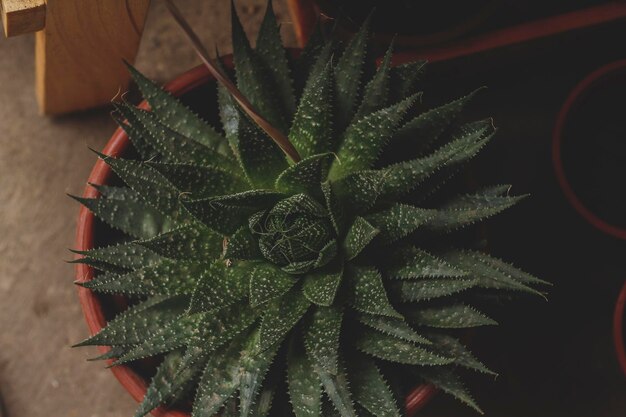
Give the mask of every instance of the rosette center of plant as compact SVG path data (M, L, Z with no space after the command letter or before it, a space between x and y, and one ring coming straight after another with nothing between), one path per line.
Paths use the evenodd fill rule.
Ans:
M320 204L309 196L303 194L299 194L278 202L271 210L257 213L250 218L250 229L258 240L259 248L265 258L290 273L303 273L327 264L335 255L337 251L337 245L334 232L326 209Z

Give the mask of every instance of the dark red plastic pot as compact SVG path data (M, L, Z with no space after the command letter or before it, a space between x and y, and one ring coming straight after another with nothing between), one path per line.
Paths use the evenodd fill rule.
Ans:
M83 287L77 287L82 309L91 335L100 331L107 323L105 312L106 306L98 295ZM199 66L183 74L167 84L165 88L176 96L182 95L208 82L213 82L213 78L205 67ZM132 368L124 365L111 368L114 375L135 400L141 401L146 392L148 381ZM75 248L82 251L94 248L95 236L95 216L86 208L81 206L78 219ZM411 417L427 403L436 392L436 388L428 384L423 384L415 388L407 397L405 401L407 417ZM124 154L130 143L126 134L118 128L102 151L105 155L120 156ZM100 158L96 163L88 179L88 183L97 184L107 184L112 178L112 171ZM157 417L189 417L189 412L166 407L159 407L151 413ZM94 269L84 264L76 264L76 280L82 282L91 280L94 276ZM93 198L98 196L98 192L91 186L87 186L83 194L85 198ZM103 354L111 348L105 347L98 347ZM139 106L145 109L149 108L146 102L142 102ZM226 59L225 65L232 65L231 60Z
M621 60L606 65L591 73L585 78L571 91L558 115L553 133L552 154L554 170L559 184L566 198L576 211L589 223L606 234L622 239L626 239L626 229L625 225L615 224L602 217L588 206L589 198L586 203L580 196L580 192L572 183L569 177L578 172L567 172L564 162L564 147L568 145L566 136L568 131L573 129L571 125L580 122L581 117L576 117L575 112L587 96L592 93L594 89L606 82L608 78L618 75L626 79L626 60ZM584 138L588 150L584 155L586 159L595 152L599 152L599 146L604 139L601 133L597 133L596 137ZM616 122L620 124L624 123L623 119ZM615 178L619 180L624 181L624 178ZM615 190L615 194L619 195L619 191ZM617 149L611 152L619 152Z
M613 327L613 331L614 343L618 361L624 375L626 377L626 352L624 328L624 323L626 300L626 281L625 281L617 300L614 312Z

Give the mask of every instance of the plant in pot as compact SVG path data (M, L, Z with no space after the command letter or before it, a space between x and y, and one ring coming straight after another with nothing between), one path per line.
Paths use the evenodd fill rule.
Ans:
M488 143L494 132L490 119L464 123L459 115L473 94L426 112L419 108L418 80L424 62L391 67L391 46L377 70L367 51L368 29L365 25L345 47L317 35L300 54L290 54L283 48L270 4L253 50L233 9L233 66L211 61L200 48L208 69L177 90L188 91L210 72L219 80L215 97L203 95L193 108L222 123L218 131L179 100L130 67L147 103L138 108L125 102L115 103L115 116L126 135L118 134L99 162L96 180L102 181L105 163L117 177L90 186L86 197L75 197L84 206L79 227L78 283L89 321L107 326L80 344L111 347L100 358L111 360L111 366L125 370L125 384L141 391L141 374L151 377L136 415L141 417L158 407L158 415L177 415L190 409L192 416L344 416L399 416L401 399L407 398L409 415L431 395L435 386L480 411L456 374L460 368L494 374L468 351L457 331L497 323L476 309L506 290L540 294L534 287L542 281L478 250L469 226L509 208L522 198L509 195L509 186L494 186L460 194L451 178ZM90 249L89 233L95 233L100 246ZM96 215L102 223L87 222ZM218 102L206 111L206 102Z

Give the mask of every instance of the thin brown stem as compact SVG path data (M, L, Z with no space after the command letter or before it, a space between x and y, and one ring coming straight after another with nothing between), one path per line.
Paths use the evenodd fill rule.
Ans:
M248 116L264 131L268 134L291 160L295 163L299 162L301 158L297 151L287 137L258 113L252 104L241 92L225 73L215 64L200 40L180 11L175 5L172 0L166 0L166 4L171 14L190 40L197 54L209 71L216 79L220 83L228 90L231 95Z

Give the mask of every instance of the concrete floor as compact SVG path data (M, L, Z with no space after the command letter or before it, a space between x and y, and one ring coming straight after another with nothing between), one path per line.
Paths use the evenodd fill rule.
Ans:
M81 194L88 174L96 159L87 147L101 150L115 128L107 108L53 119L38 116L34 92L34 38L30 36L6 39L0 35L0 225L0 388L10 417L78 416L117 417L132 416L136 405L102 363L86 362L97 352L88 348L72 349L68 346L88 336L73 284L73 267L63 262L71 257L68 250L73 244L78 206L65 193ZM163 3L157 0L153 2L136 65L149 76L164 81L199 63L193 52L166 12ZM188 0L178 4L208 45L216 43L221 51L229 52L230 0ZM262 17L265 0L247 0L239 3L245 27L255 31ZM289 20L282 0L274 2L277 14L283 22ZM285 32L289 36L289 24L284 24Z

